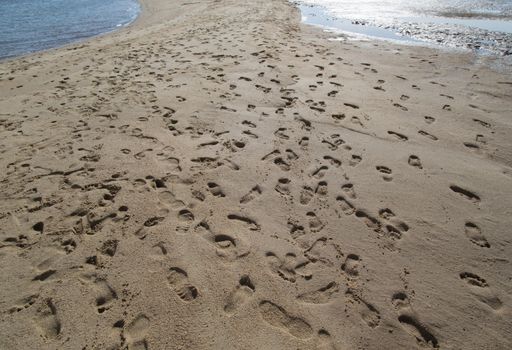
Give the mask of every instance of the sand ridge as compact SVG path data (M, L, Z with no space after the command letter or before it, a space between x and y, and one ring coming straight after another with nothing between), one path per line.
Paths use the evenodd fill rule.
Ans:
M508 349L511 345L511 253L512 144L511 140L512 78L473 64L468 56L374 42L329 41L334 35L300 24L300 13L285 1L206 1L202 2L146 0L143 5L146 12L134 26L108 36L0 64L0 151L1 179L0 234L1 349Z

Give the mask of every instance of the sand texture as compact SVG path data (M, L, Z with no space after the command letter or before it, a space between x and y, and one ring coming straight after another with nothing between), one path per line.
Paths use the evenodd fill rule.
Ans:
M300 13L287 1L174 1L144 0L144 14L131 28L67 47L0 63L0 349L15 349L338 349L512 349L512 77L472 63L472 56L378 42L328 41L334 35L300 24Z

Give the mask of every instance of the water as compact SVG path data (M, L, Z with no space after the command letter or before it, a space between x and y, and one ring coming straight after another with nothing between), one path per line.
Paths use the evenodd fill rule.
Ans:
M61 46L71 42L114 30L131 22L135 19L140 11L140 6L137 0L0 0L0 59Z
M489 53L508 56L512 54L512 0L424 0L420 1L400 0L304 0L299 2L303 17L307 23L320 25L338 29L345 32L361 34L367 36L401 41L434 43L438 45L467 48L482 53Z

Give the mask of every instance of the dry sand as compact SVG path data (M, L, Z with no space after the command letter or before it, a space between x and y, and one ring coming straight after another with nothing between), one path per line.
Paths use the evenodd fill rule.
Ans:
M285 1L205 1L199 2L144 0L144 13L133 26L106 36L0 64L0 200L0 349L512 349L512 137L512 77L472 63L471 56L378 42L328 41L334 35L300 24L300 13Z

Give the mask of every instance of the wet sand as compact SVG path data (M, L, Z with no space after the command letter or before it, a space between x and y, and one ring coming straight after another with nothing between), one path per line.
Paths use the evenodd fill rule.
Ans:
M0 165L2 169L0 193L0 349L510 349L512 342L512 281L510 228L512 224L512 77L474 64L471 56L377 42L329 41L332 35L300 23L300 12L286 1L210 1L200 2L144 0L142 16L129 28L79 44L0 63Z

